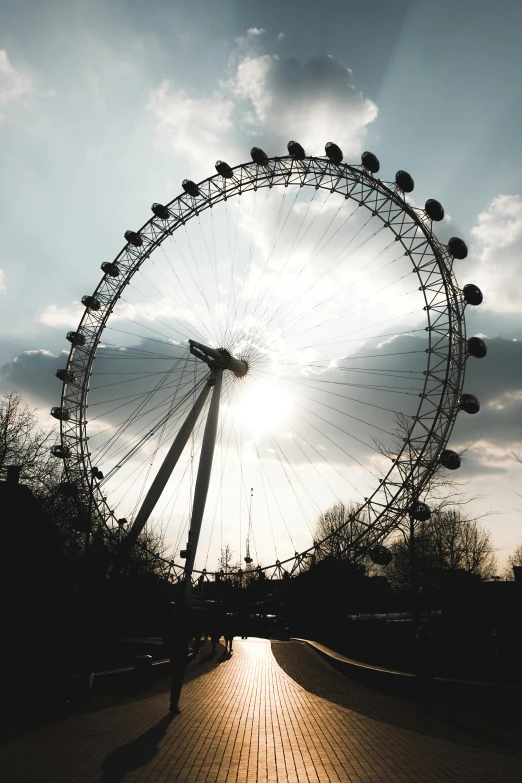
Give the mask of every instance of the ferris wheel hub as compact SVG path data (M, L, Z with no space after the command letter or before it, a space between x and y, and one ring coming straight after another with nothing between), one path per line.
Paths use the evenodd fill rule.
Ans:
M232 356L228 350L224 348L216 349L206 346L193 340L189 340L190 350L191 354L197 358L207 363L210 369L215 370L215 369L230 370L236 377L241 378L247 374L248 370L248 363L244 360Z

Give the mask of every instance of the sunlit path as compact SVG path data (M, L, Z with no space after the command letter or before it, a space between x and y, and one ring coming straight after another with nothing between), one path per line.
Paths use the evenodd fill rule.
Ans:
M522 762L492 753L479 751L386 725L359 715L306 692L278 668L267 640L251 639L244 641L235 639L233 657L208 674L189 683L183 690L181 701L182 714L171 720L165 714L168 706L167 693L122 706L76 716L48 726L10 742L0 749L0 777L10 783L48 783L154 781L259 782L344 781L351 783L382 781L440 782L462 781L508 783L522 780Z

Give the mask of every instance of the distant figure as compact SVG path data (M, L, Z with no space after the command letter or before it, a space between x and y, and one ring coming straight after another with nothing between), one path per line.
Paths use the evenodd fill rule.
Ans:
M241 635L241 639L247 639L248 637L249 628L250 620L250 616L248 612L243 612L240 619Z
M418 629L414 642L414 647L415 673L417 674L418 686L418 692L422 710L426 709L429 698L430 687L433 676L433 638L430 630L427 625L421 624Z
M233 651L232 649L234 634L234 617L230 614L226 614L224 620L224 630L223 634L225 639L225 644L227 652L231 653Z
M196 657L199 653L202 645L202 632L198 625L194 634L194 654Z
M210 636L212 648L212 654L215 654L217 645L221 636L221 632L220 617L217 611L213 611L209 618L208 627L208 631Z
M170 709L169 711L172 716L180 713L179 706L179 699L181 692L186 663L187 664L189 640L191 632L187 607L178 603L172 624L165 635L164 640L170 660L172 677L171 682Z

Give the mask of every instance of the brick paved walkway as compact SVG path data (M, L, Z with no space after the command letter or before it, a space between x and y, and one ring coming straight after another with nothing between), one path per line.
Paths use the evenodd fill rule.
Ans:
M235 640L233 657L215 670L191 682L184 688L181 701L182 715L172 719L165 716L168 701L165 693L121 706L75 716L17 738L0 748L0 779L9 783L162 783L167 780L191 783L289 783L342 781L348 783L398 782L423 783L521 783L522 762L494 753L472 749L391 726L357 714L304 691L280 669L272 655L269 642L257 639Z

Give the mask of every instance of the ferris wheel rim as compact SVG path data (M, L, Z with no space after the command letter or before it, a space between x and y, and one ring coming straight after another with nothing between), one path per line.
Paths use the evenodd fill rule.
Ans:
M355 186L360 186L359 205L369 209L385 223L381 210L385 204L393 205L402 216L407 216L416 230L420 229L433 254L431 263L440 271L439 294L443 291L451 334L450 347L444 357L433 350L431 311L432 306L428 300L428 287L422 288L428 322L428 363L422 392L412 428L418 422L424 401L433 353L444 365L444 376L438 387L440 391L438 407L413 467L410 458L409 467L412 478L417 470L417 491L419 495L437 467L436 455L447 445L458 411L458 399L462 390L466 357L464 309L452 268L452 259L445 245L438 242L431 229L431 223L422 210L408 204L399 188L392 183L376 179L361 166L334 163L322 157L310 156L298 161L289 155L268 158L265 165L249 162L232 167L234 187L227 187L231 181L216 173L197 184L198 196L181 193L166 205L171 217L176 206L183 205L177 217L171 220L163 220L154 215L136 232L143 239L149 229L152 236L141 248L126 244L112 263L117 264L130 257L133 262L112 290L113 296L105 301L105 308L83 359L83 376L79 393L69 394L71 383L63 382L61 404L66 407L76 395L78 415L72 426L66 421L60 421L61 444L70 447L72 440L78 446L75 465L70 458L63 460L67 479L77 481L81 474L83 489L93 467L88 449L87 420L85 414L92 368L101 337L113 308L134 275L162 242L192 218L221 202L259 188L293 184L338 192L347 199L358 200ZM280 571L284 565L293 562L292 573L309 557L320 551L322 546L349 523L349 518L338 529L304 551L259 569L266 572ZM386 512L392 509L396 520L407 514L407 503L391 504L404 493L408 471L403 474L403 483L373 522L374 543L378 543L396 524L379 530L377 523ZM108 530L115 531L108 523L117 518L100 493L95 493L95 506ZM381 483L365 501L358 512L373 508L372 499L382 488L406 448L405 444ZM80 346L71 345L66 371L77 369L82 362ZM106 273L93 291L94 298L103 293L111 279ZM406 248L406 234L398 234L388 220L387 227L394 232L411 259L413 250ZM76 331L82 335L92 313L87 307ZM433 439L439 445L427 463L425 457L426 449ZM372 204L368 194L378 194L383 198L382 204ZM444 415L445 425L442 435L435 432L436 425ZM194 573L210 575L218 572L194 569ZM339 183L353 183L351 190L343 190ZM417 469L424 457L424 473L420 476ZM444 404L448 388L453 397ZM306 180L311 172L316 181ZM420 281L421 270L414 268ZM172 567L172 561L163 560ZM183 567L174 563L175 569Z

